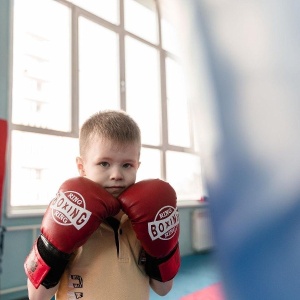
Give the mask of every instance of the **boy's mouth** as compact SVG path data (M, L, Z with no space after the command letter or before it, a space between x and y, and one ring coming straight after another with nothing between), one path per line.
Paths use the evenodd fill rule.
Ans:
M123 186L112 186L110 187L105 187L106 190L111 194L115 196L115 195L119 196L118 195L125 190L125 187Z

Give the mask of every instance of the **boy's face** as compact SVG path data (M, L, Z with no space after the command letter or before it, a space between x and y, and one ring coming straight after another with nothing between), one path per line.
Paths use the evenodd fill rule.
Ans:
M115 197L118 197L126 188L135 183L137 171L139 167L140 145L136 143L121 145L116 144L112 141L95 136L89 144L83 156L76 159L77 165L80 175L88 178L99 184Z

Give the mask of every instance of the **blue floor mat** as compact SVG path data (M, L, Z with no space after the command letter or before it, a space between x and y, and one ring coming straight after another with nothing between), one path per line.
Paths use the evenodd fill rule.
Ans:
M165 296L161 297L151 290L150 296L150 300L177 300L184 296L199 290L212 284L220 281L220 276L218 266L212 251L207 253L202 253L184 256L181 259L181 267L176 277L174 278L174 282L172 290Z

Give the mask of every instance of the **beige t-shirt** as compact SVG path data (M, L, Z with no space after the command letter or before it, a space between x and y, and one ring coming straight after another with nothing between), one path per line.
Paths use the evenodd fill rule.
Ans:
M78 251L69 264L61 279L58 291L56 295L56 300L71 300L75 299L90 300L145 300L149 299L150 288L149 285L149 278L145 273L143 266L138 263L141 251L141 247L140 243L137 239L127 215L122 215L118 232L119 249L117 250L115 235L114 231L110 225L102 223L98 229Z

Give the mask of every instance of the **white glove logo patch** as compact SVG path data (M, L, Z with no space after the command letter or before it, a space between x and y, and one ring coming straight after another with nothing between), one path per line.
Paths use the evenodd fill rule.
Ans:
M148 231L150 236L152 240L160 239L164 240L168 240L172 238L174 236L178 229L179 225L179 213L177 207L175 208L171 206L164 206L166 207L161 208L156 215L154 221L148 223Z
M73 225L78 231L86 224L89 219L91 215L90 211L86 210L85 205L85 201L82 195L76 192L72 191L67 191L65 192L58 192L56 196L51 203L52 212L52 216L55 222L61 225L66 225L64 226Z

